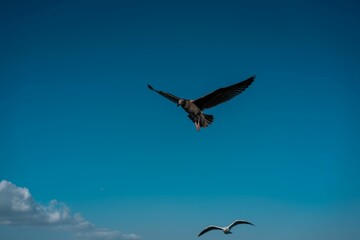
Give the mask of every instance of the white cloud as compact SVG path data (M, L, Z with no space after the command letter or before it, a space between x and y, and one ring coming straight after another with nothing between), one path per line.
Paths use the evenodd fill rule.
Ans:
M17 186L6 180L2 180L0 183L0 224L27 225L41 225L57 227L66 231L72 232L77 239L86 240L112 240L137 239L140 237L135 234L124 234L119 231L105 228L99 228L90 222L84 219L79 213L71 214L70 210L66 205L55 200L50 201L49 205L47 207L36 202L27 188Z

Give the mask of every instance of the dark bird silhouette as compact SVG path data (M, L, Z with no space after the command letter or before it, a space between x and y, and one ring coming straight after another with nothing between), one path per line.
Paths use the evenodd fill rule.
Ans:
M253 225L253 226L255 225L247 221L241 220L237 220L233 222L233 223L226 227L222 227L211 225L207 227L199 233L198 237L199 237L209 231L214 230L221 230L226 234L231 234L232 232L230 231L232 227L233 227L239 224L246 224Z
M195 125L198 132L201 127L205 128L211 124L214 120L213 115L204 114L202 110L210 108L222 103L230 100L245 90L254 80L256 76L253 76L243 81L227 87L217 89L209 94L195 100L192 100L180 98L172 94L158 90L154 89L151 85L148 85L148 88L156 92L165 97L171 101L182 107L188 114L188 116Z

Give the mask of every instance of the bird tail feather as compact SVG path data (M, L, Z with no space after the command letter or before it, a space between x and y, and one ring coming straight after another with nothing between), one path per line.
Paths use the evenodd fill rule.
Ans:
M204 118L201 118L201 126L205 128L206 127L211 124L214 120L214 119L213 115L203 114Z
M194 117L190 115L187 116L195 123L198 131L200 127L206 128L208 126L214 121L214 119L213 115L203 114L199 117Z

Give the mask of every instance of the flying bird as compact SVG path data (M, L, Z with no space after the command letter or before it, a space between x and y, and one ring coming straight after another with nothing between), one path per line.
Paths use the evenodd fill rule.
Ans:
M173 102L180 106L187 112L190 119L195 125L198 132L201 127L205 128L211 124L214 120L213 115L203 113L203 110L210 108L222 103L230 100L245 90L254 80L256 76L253 76L243 81L227 87L220 88L202 97L195 100L192 100L181 98L169 93L154 89L151 85L147 85L149 89L154 91Z
M231 234L232 232L230 231L232 227L233 227L239 224L246 224L253 225L253 226L255 225L247 221L241 220L235 220L233 223L226 227L222 227L211 225L207 227L199 233L198 237L199 237L209 231L214 230L221 230L226 234Z

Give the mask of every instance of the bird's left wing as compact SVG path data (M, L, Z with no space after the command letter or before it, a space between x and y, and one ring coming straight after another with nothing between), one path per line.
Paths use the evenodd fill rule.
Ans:
M253 225L253 226L255 225L247 221L241 220L235 220L235 221L227 227L230 229L235 226L239 224L246 224Z
M199 237L207 232L211 230L222 230L222 228L217 226L211 225L207 227L199 233L198 237Z
M220 88L207 95L202 97L195 100L194 99L194 104L203 110L204 109L210 108L222 103L230 100L242 92L254 81L255 77L256 76L253 76L243 81L224 88Z
M177 102L181 99L180 98L172 94L158 90L154 89L151 85L148 84L148 87L149 89L154 91L168 99L173 102L177 104L179 103Z

